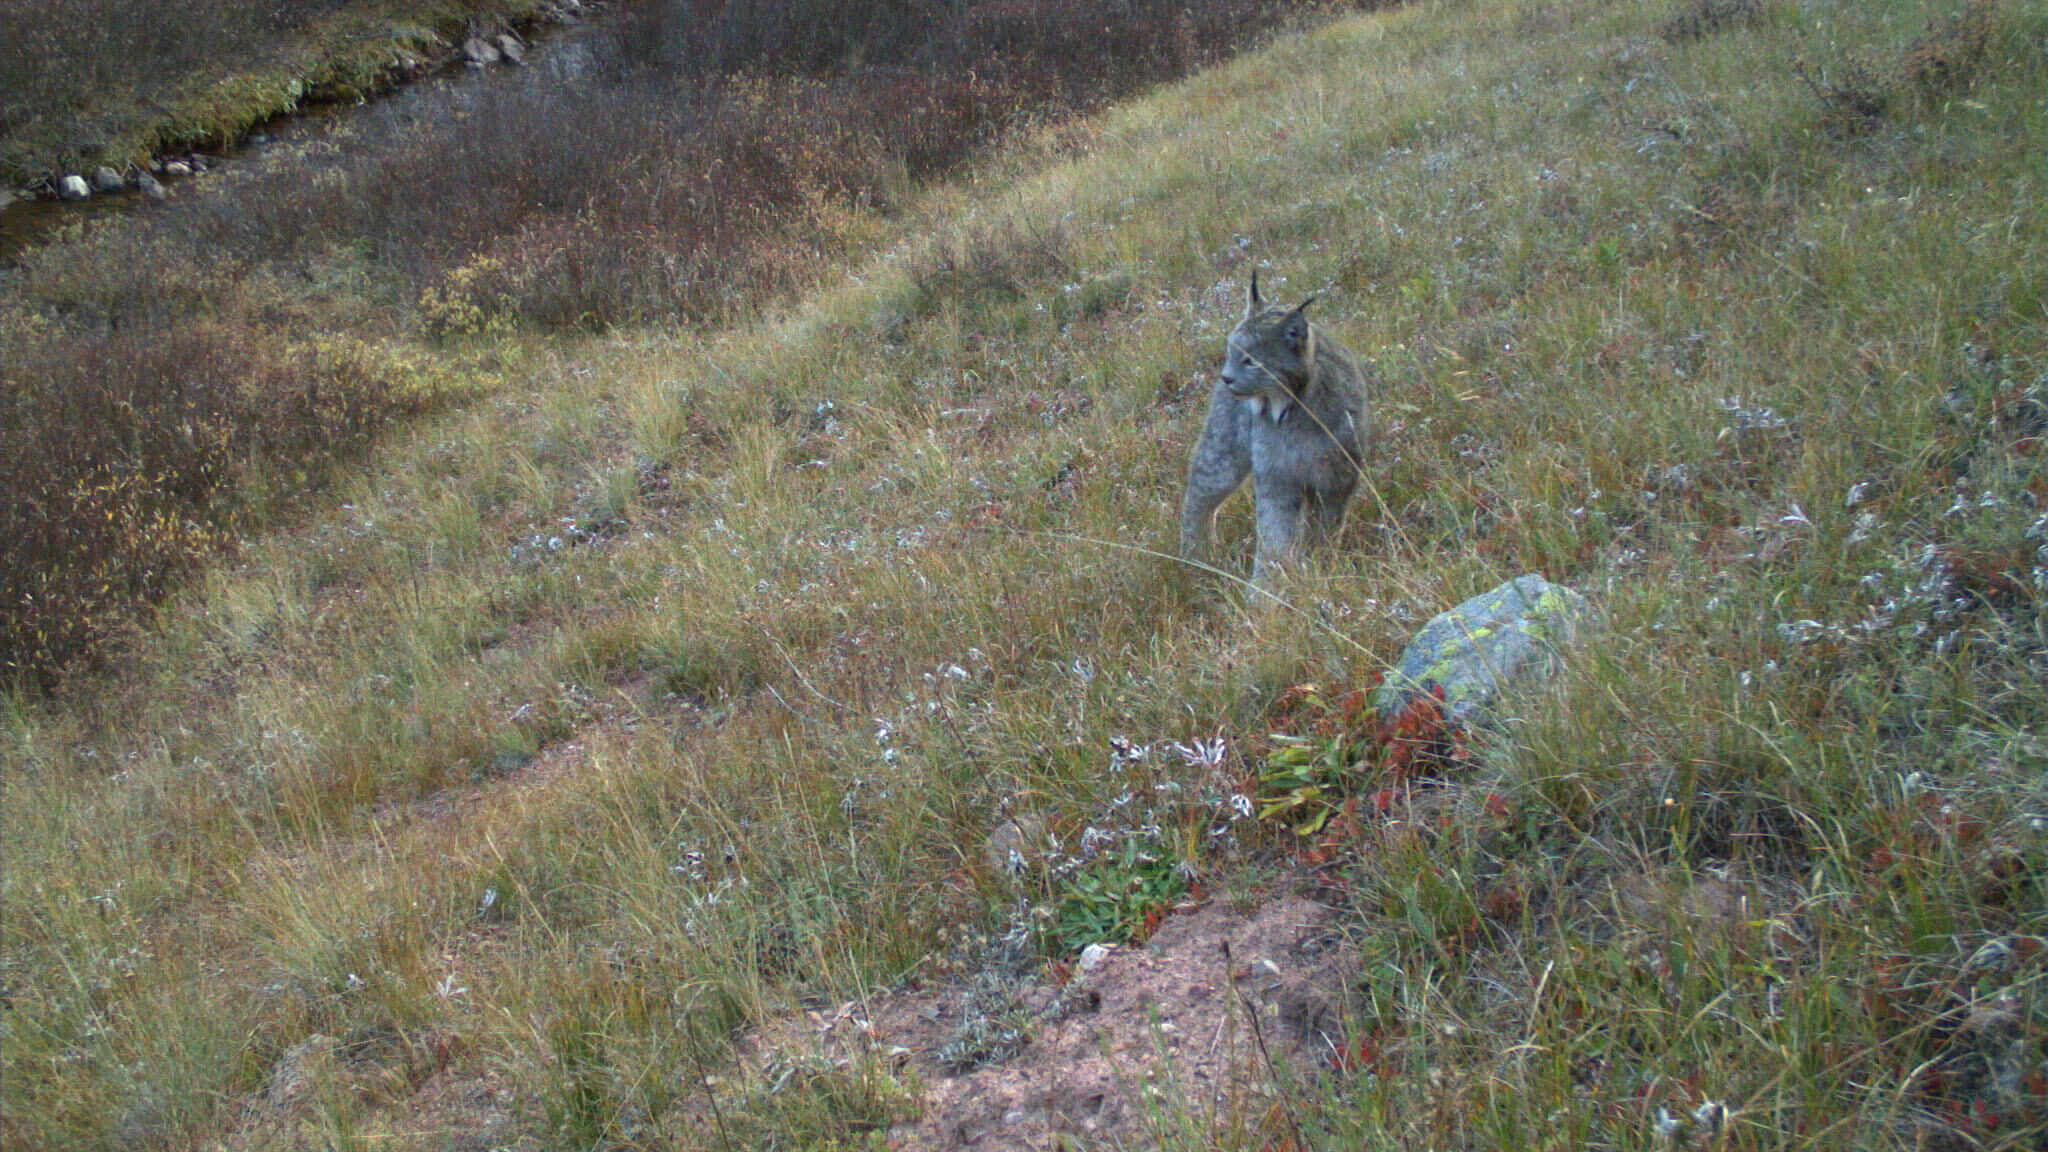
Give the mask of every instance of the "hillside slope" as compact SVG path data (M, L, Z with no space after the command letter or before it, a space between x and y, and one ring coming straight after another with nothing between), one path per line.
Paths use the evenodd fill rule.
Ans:
M1305 1064L1235 1027L1240 1081L1214 1099L1155 1093L1129 1129L1065 1139L1174 1147L2018 1147L2039 1140L2048 1093L2043 995L2048 385L2045 18L2023 3L1468 0L1351 17L1019 146L905 211L898 243L786 313L718 333L634 332L520 350L493 396L394 436L315 524L262 542L169 605L120 678L6 706L4 1139L9 1147L882 1147L946 1092L929 1078L1013 1058L1069 1008L1031 999L1090 939L1146 937L1176 905L1248 910L1311 893L1350 968L1337 1049ZM1161 557L1214 360L1253 267L1276 298L1318 293L1321 319L1372 364L1378 424L1372 483L1336 553L1286 583L1280 608ZM1430 731L1426 756L1350 704L1430 613L1527 570L1591 595L1602 623L1498 742L1466 752ZM805 1011L924 991L961 1022L934 1051L804 1047ZM1221 519L1227 568L1248 566L1249 509L1240 498ZM1327 752L1309 791L1272 731Z

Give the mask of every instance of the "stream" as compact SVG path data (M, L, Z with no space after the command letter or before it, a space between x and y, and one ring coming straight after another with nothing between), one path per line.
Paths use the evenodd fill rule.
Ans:
M219 170L271 164L273 154L287 156L297 149L280 147L315 141L358 119L361 112L373 107L398 113L385 123L419 122L458 114L483 96L508 86L572 83L587 73L594 53L588 36L603 25L600 6L587 2L579 7L593 19L568 19L518 28L525 62L471 63L458 45L440 63L414 79L363 101L314 101L256 126L231 146L219 149L194 149L158 157L156 167L177 163L193 170L188 174L157 172L168 201L174 203L182 186L208 181ZM0 187L0 277L14 268L29 249L50 240L67 227L120 218L160 207L138 188L130 187L76 201Z

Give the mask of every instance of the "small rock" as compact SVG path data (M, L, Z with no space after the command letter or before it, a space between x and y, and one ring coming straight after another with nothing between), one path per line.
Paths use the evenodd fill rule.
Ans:
M321 1076L332 1069L340 1045L334 1038L321 1034L315 1034L284 1053L272 1068L263 1092L263 1101L272 1108L288 1109L304 1101Z
M272 143L273 137L268 133L252 133L245 138L245 144L251 147L262 147Z
M167 177L180 178L190 176L193 170L188 162L181 160L174 160L163 163L162 174Z
M162 183L154 175L144 172L138 174L137 181L138 187L146 199L156 202L163 202L167 197L167 192Z
M1099 942L1086 946L1080 953L1078 964L1079 971L1086 972L1092 971L1104 964L1117 947L1113 944Z
M95 169L91 176L91 184L94 191L105 193L122 190L125 184L119 172L108 166L102 166Z
M58 182L56 186L60 198L69 201L78 201L86 199L91 195L91 189L84 178L76 174L63 176Z
M502 54L490 42L479 36L472 36L463 43L461 51L465 59L472 65L484 66L496 63L500 60Z
M987 859L992 869L1000 874L1017 875L1029 870L1034 856L1042 854L1046 843L1043 819L1028 813L1003 823L991 832L987 842Z
M516 37L508 32L497 36L496 47L504 59L514 65L524 65L525 47Z

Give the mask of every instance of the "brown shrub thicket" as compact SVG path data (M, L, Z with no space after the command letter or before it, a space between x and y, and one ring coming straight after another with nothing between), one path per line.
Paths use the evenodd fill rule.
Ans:
M9 354L0 445L0 653L11 668L47 682L71 659L126 621L134 606L164 593L182 573L229 541L244 503L242 467L249 457L289 462L299 481L354 447L389 417L421 408L444 383L430 368L381 355L372 346L348 339L324 339L280 348L243 324L189 323L48 340L25 334L4 342Z

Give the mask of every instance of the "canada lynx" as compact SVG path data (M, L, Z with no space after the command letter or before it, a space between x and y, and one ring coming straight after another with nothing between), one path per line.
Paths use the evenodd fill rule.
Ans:
M1351 352L1303 315L1313 296L1291 310L1265 307L1254 272L1245 316L1228 338L1220 379L1212 392L1204 429L1191 457L1181 517L1181 555L1200 562L1214 512L1249 473L1253 480L1257 542L1252 582L1261 586L1305 549L1332 539L1341 527L1347 503L1357 485L1369 431L1364 376Z

